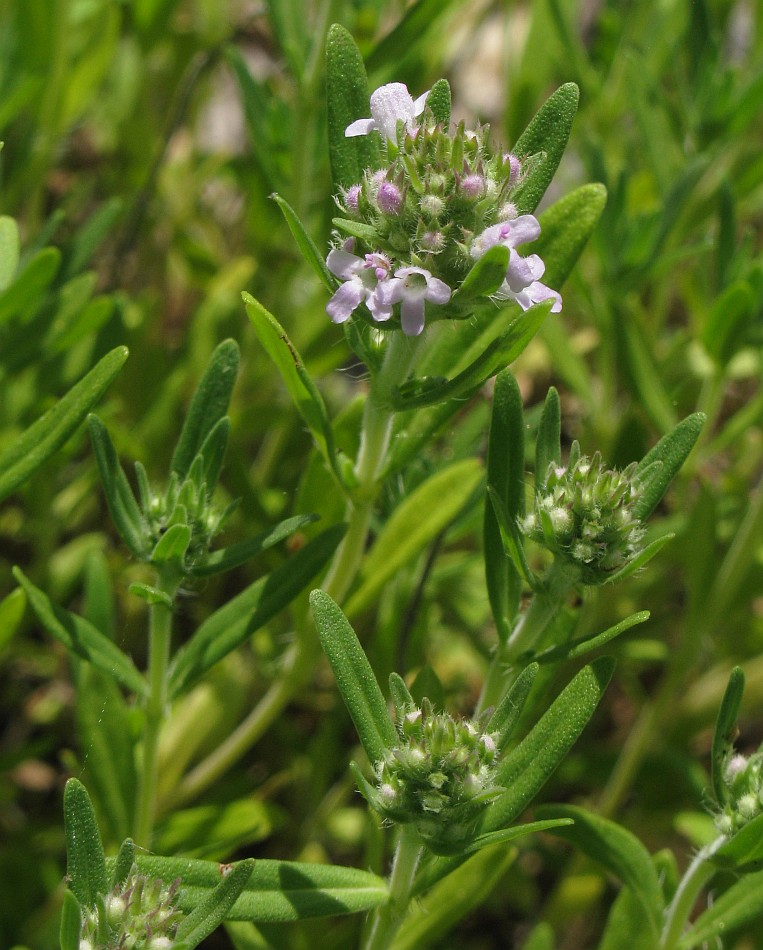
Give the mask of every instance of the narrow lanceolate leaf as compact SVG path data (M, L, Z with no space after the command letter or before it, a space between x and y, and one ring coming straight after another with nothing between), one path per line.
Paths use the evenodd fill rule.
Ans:
M629 888L623 888L613 903L602 939L596 950L654 950L655 941L652 929L643 925L644 912L642 903Z
M728 937L737 929L759 920L763 912L763 871L759 871L743 877L722 894L715 897L713 903L694 923L691 929L678 943L679 950L690 950L695 947L712 945L711 941L721 937Z
M508 744L528 697L539 668L538 663L532 663L522 671L512 685L509 691L493 713L484 729L488 733L498 733L497 746L499 750L504 749Z
M628 617L601 633L592 637L579 638L561 646L555 647L534 656L536 663L543 664L576 659L585 654L604 645L635 625L645 622L650 616L649 611L641 611Z
M763 869L763 815L758 815L739 830L724 844L715 851L711 860L720 867L741 871L758 870Z
M551 181L567 144L572 124L577 110L579 91L575 83L567 83L559 88L543 105L515 144L513 151L520 159L526 159L538 153L543 153L540 159L527 174L513 195L513 200L520 214L531 212L535 209Z
M71 890L81 906L87 909L94 908L99 894L105 894L109 888L104 853L93 807L84 785L75 778L67 780L64 792L64 817L67 857L67 876Z
M264 859L257 859L254 869L241 894L227 914L228 920L250 920L256 922L285 922L314 917L332 916L366 911L387 902L390 897L386 881L368 872L346 867ZM220 882L222 866L216 862L182 858L167 858L149 855L137 855L137 864L140 871L168 882L180 877L182 884L179 895L179 907L188 913Z
M536 442L535 469L535 482L536 492L544 490L549 465L553 462L557 464L561 463L561 412L559 396L555 388L551 387L548 391L540 419Z
M204 479L206 486L207 496L211 497L218 482L227 446L231 426L229 417L225 416L219 420L206 437L199 452L199 456L202 458Z
M397 411L426 407L456 397L467 397L476 391L489 379L514 361L524 350L537 332L549 313L553 302L547 301L533 307L515 319L507 330L492 341L472 363L452 379L433 378L413 379L397 389L391 400L392 407Z
M508 790L487 807L481 830L486 832L505 827L513 821L532 800L567 754L593 714L611 677L615 661L609 657L602 657L580 671L552 704L542 718L520 744L502 761L494 782Z
M191 638L176 654L171 665L169 677L169 696L173 698L196 682L208 669L237 647L284 608L310 583L329 561L344 534L345 525L338 525L326 530L272 572L251 585L204 621Z
M4 498L20 485L62 445L66 442L117 375L127 358L128 352L125 347L118 347L102 358L96 366L46 413L28 429L7 449L0 454L0 499Z
M745 678L743 670L739 667L734 667L731 672L718 714L713 737L711 761L712 781L714 794L719 805L725 805L728 799L728 792L723 777L724 760L734 741L738 714L744 690Z
M492 295L498 290L506 277L509 259L509 249L501 245L497 245L491 248L476 261L467 274L453 297L454 305L468 302L477 298Z
M347 138L345 132L347 126L358 119L370 116L370 97L367 77L362 57L352 37L346 29L335 23L329 30L326 49L326 85L328 116L328 137L330 162L335 185L346 188L361 181L363 171L367 168L377 168L379 161L378 143L375 136L370 135Z
M237 375L240 355L237 343L231 338L219 344L213 353L192 398L171 462L171 471L176 472L181 479L186 476L194 460L199 453L208 435L226 414Z
M81 907L72 890L66 890L63 897L59 938L61 950L80 950L81 914Z
M146 528L142 514L117 455L116 449L106 428L96 415L89 415L88 422L95 457L110 514L119 533L127 547L137 558L144 559L148 554L148 541Z
M580 187L554 204L540 215L541 234L538 239L527 246L527 253L538 253L546 265L543 281L557 290L561 288L572 270L600 218L606 203L606 188L600 184L588 184Z
M0 603L0 652L13 637L21 624L26 608L26 595L22 589L17 588L4 597Z
M456 462L437 472L419 486L399 505L381 530L375 543L364 559L360 586L347 603L346 612L350 617L365 609L395 574L421 552L459 514L478 488L482 478L481 465L477 459L467 459Z
M232 569L285 539L304 526L319 519L317 515L307 514L297 516L284 520L277 525L247 540L209 554L202 563L191 568L188 573L196 577L208 576Z
M640 462L636 470L636 475L644 472L651 463L658 461L662 463L662 467L655 476L650 478L640 499L634 507L634 516L644 521L658 505L668 486L683 464L697 441L706 418L703 413L698 412L691 415L679 423L654 446Z
M647 563L653 559L662 548L664 546L676 536L672 533L668 533L654 540L647 545L634 557L621 568L610 575L605 583L610 584L619 582L634 574L643 568Z
M451 111L451 92L449 84L446 79L440 79L434 83L427 97L426 104L431 111L435 121L441 124L447 129L450 123Z
M135 666L131 658L122 652L117 645L84 619L52 603L45 593L31 583L17 566L13 571L14 576L25 591L30 604L40 622L50 634L63 643L66 648L127 687L139 696L147 695L147 685L144 678Z
M516 519L524 513L524 426L521 394L515 378L506 370L496 376L487 455L487 481L501 501L508 518ZM485 574L489 599L499 639L505 643L511 631L511 624L518 610L521 588L518 572L513 562L506 556L500 530L493 503L488 496L485 504L484 527Z
M174 939L178 944L189 949L195 947L215 930L220 923L225 919L250 878L255 865L255 860L250 858L231 865L216 887L198 903L192 912L180 922Z
M478 836L465 848L465 853L472 853L492 844L505 843L533 833L573 825L572 819L563 817L527 823Z
M634 835L622 826L575 806L554 805L537 808L535 813L541 818L571 818L574 823L567 827L554 829L554 834L569 841L589 857L601 864L634 893L640 903L644 921L655 938L659 934L664 903L657 872L646 849Z
M4 215L0 217L0 292L4 291L12 281L18 265L20 247L18 226L15 220L11 217Z
M28 310L33 312L41 304L47 290L59 269L61 261L61 253L57 248L47 247L38 251L29 261L20 273L16 274L12 283L0 293L0 325L10 320L15 316Z
M326 266L324 256L318 249L296 213L284 198L277 194L272 194L272 198L280 208L301 253L306 262L310 265L318 278L330 292L334 291L337 282Z
M152 563L160 565L175 561L181 563L191 541L191 528L186 524L174 524L169 527L159 540L151 552L150 559Z
M338 688L353 721L366 754L372 764L382 761L386 753L397 745L397 734L385 701L368 660L352 628L341 610L325 592L316 590L309 596L315 622L323 648L334 672Z
M304 365L303 361L284 330L278 322L261 304L245 292L243 296L247 312L260 342L277 368L294 403L309 428L317 446L341 484L341 472L336 453L333 431L323 399Z
M121 885L126 881L135 859L135 845L132 839L126 838L122 843L120 847L112 868L111 867L110 884L112 889Z

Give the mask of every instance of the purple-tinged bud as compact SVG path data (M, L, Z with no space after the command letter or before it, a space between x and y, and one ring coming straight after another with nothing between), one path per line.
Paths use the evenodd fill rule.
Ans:
M361 191L361 185L356 184L349 187L344 194L344 202L347 209L354 212L358 211L359 196Z
M379 169L372 174L370 180L371 185L374 191L378 190L387 180L386 173L383 169Z
M460 187L462 192L469 198L479 198L485 193L485 180L483 176L475 173L462 177L460 181Z
M512 220L518 216L518 210L516 205L512 202L505 202L499 210L498 214L499 220Z
M506 153L504 156L504 163L508 163L509 167L509 184L512 185L516 184L520 179L522 171L521 163L518 157L512 153Z
M441 231L426 231L422 236L420 240L420 245L422 250L432 253L437 253L443 250L445 245L445 238Z
M376 196L377 203L381 211L386 214L395 215L400 212L403 202L402 194L396 185L386 181L379 186Z

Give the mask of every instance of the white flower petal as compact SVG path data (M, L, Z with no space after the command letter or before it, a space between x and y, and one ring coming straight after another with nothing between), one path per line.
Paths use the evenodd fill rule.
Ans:
M334 323L344 323L361 302L364 296L364 288L360 279L352 279L342 284L336 291L326 306L326 311Z
M351 123L345 130L345 137L355 137L367 134L377 128L377 126L373 118L368 118L364 119L359 119Z
M406 296L403 301L401 309L401 324L403 332L408 336L416 336L420 335L424 327L424 298L422 294L421 296L411 297Z
M380 87L372 93L370 100L371 112L377 128L391 141L395 141L397 134L397 123L400 119L406 124L415 117L414 102L406 86L401 83L390 83Z
M509 240L510 246L514 247L534 240L538 238L541 232L540 224L536 218L532 215L526 214L511 220L509 223L511 227Z
M445 304L450 300L451 294L451 289L446 283L436 278L432 277L427 281L426 300L435 304Z
M431 90L428 90L420 96L415 100L413 104L414 110L414 116L418 116L422 114L424 110L427 98Z
M363 259L343 249L333 249L329 254L326 261L328 269L336 276L344 280L348 279L358 272L364 263Z

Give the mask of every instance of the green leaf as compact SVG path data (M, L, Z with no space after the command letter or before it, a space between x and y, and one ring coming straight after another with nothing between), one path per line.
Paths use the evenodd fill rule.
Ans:
M429 406L449 399L471 395L489 379L516 359L525 349L548 315L552 302L547 301L533 307L516 318L506 331L493 340L471 364L454 378L447 380L439 378L410 380L394 392L391 400L392 406L397 412Z
M521 394L517 383L510 371L505 370L496 376L487 453L487 482L500 500L508 518L515 519L524 513L524 424ZM492 501L488 497L486 501L483 528L486 582L492 612L500 642L506 642L511 631L511 624L518 611L521 589L519 574L513 562L505 554L500 528Z
M0 292L4 291L11 283L16 272L18 264L20 247L18 226L15 220L11 217L3 215L0 219Z
M211 498L219 478L229 437L231 425L228 417L224 416L215 425L206 437L201 447L199 454L203 462L203 474L207 497Z
M147 531L142 514L117 455L115 447L105 426L96 415L92 414L88 417L88 424L97 465L108 507L113 521L120 535L130 551L141 560L145 559L149 553Z
M650 931L655 939L661 930L664 901L657 873L647 850L633 834L620 825L575 806L550 805L537 808L535 813L542 818L571 818L575 824L568 827L556 829L554 834L570 842L593 860L601 864L631 890L640 902L643 920L648 923Z
M556 90L540 109L516 143L512 150L522 161L539 152L543 153L541 159L526 175L512 197L520 214L531 212L536 208L552 179L567 145L572 124L577 110L579 91L575 83L567 83Z
M525 555L523 538L515 519L510 519L500 498L492 485L487 485L487 492L496 518L505 554L511 561L516 571L525 581L532 590L538 592L542 591L542 583L534 574L530 568Z
M191 913L180 922L174 939L180 947L193 948L213 932L225 918L249 880L255 865L255 860L250 858L231 865L215 888L199 902Z
M390 694L395 708L398 721L416 705L414 698L400 675L394 672L390 674L389 681Z
M84 785L75 778L69 778L64 789L64 816L67 858L67 875L70 888L80 905L89 910L94 908L99 894L105 894L109 888L104 853L93 807Z
M57 248L49 247L37 252L11 284L0 293L0 326L18 314L27 311L33 312L40 304L47 289L55 277L60 265L61 255Z
M250 539L209 554L202 563L191 567L188 572L191 576L200 577L210 576L236 567L285 539L304 526L319 520L317 515L307 514L293 517L285 520Z
M485 728L486 733L498 733L497 746L500 751L506 748L516 726L530 692L539 668L538 663L531 663L519 674L506 695L492 714Z
M501 762L494 782L508 790L487 807L481 826L483 833L508 826L528 805L572 747L596 709L614 669L614 660L609 657L601 657L580 671L551 705L544 715L522 742Z
M438 471L419 486L398 506L380 531L375 543L364 559L360 577L361 583L346 605L346 615L352 616L367 608L390 579L440 533L459 513L477 488L482 478L481 466L477 459L466 459L454 463Z
M699 916L688 933L681 938L678 944L679 950L687 950L702 945L706 946L714 939L728 937L736 929L758 921L763 913L763 870L744 876L720 896L716 895L712 905Z
M492 844L505 843L530 834L551 829L572 825L573 821L569 818L558 818L527 823L478 836L466 848L464 853L472 853Z
M10 494L65 443L115 378L127 358L128 352L125 347L117 347L100 360L98 364L47 412L31 426L7 449L0 454L0 500Z
M281 210L289 228L305 261L312 267L315 275L332 294L336 286L336 280L326 266L325 257L318 249L295 212L285 199L276 193L271 196Z
M724 760L733 745L737 726L737 719L744 691L745 679L742 667L733 667L718 713L713 738L711 760L712 784L716 800L722 807L728 800L728 791L723 778Z
M573 268L603 212L607 196L605 187L600 184L588 184L580 187L554 204L540 215L541 236L526 247L526 252L540 255L546 266L543 279L545 283L558 290L562 287Z
M173 561L182 562L191 540L191 528L186 524L177 523L170 526L161 537L151 552L150 559L151 563L161 565Z
M133 582L128 589L129 593L141 598L150 606L162 605L171 610L173 607L173 599L168 593L154 586L139 582Z
M345 188L360 182L365 169L379 167L379 146L374 135L346 138L345 129L355 120L370 116L370 97L367 77L362 57L350 33L338 23L329 28L326 49L326 87L328 114L328 134L329 154L333 180L336 186Z
M549 466L552 463L561 464L561 410L558 391L552 386L548 391L540 419L536 442L535 465L535 485L536 493L544 491Z
M247 312L260 342L277 368L296 407L307 424L320 451L341 484L341 473L336 454L333 430L321 395L304 366L302 359L278 321L249 294L243 293Z
M12 574L25 591L31 607L46 630L66 646L68 650L86 660L140 696L148 695L147 684L130 657L123 653L112 641L84 619L52 603L45 593L33 585L19 568L15 567Z
M105 831L110 839L120 840L127 835L131 826L136 780L131 715L120 689L110 676L85 664L79 664L76 674L76 706L80 745L83 751L88 780L100 813L106 821Z
M747 281L737 281L726 288L714 301L708 314L701 338L703 344L710 355L720 367L725 366L746 341L747 333L758 307L755 295Z
M543 922L534 927L524 944L522 946L522 950L553 950L556 947L553 928L548 924Z
M587 653L604 645L635 625L645 622L650 616L650 611L642 611L631 615L598 635L591 637L583 637L550 649L532 657L536 663L543 664L577 659Z
M168 692L171 699L190 687L212 666L242 643L283 609L306 587L325 566L334 553L345 531L345 525L338 525L327 529L270 574L255 582L204 621L188 642L177 651L170 668Z
M643 926L643 904L630 888L623 888L614 901L608 917L606 927L598 950L654 950L655 938L650 928Z
M235 382L240 358L239 348L235 340L229 339L219 344L212 355L191 401L171 463L171 471L176 472L181 479L187 475L194 460L201 450L207 437L226 414Z
M476 261L467 274L453 297L453 304L466 303L480 297L485 297L496 293L506 277L509 259L509 249L501 244L492 247Z
M172 812L161 824L157 832L155 850L161 853L182 853L189 857L215 858L268 838L275 828L285 823L286 817L279 807L250 796L242 799L193 807Z
M228 920L246 920L277 923L309 918L362 912L387 903L389 896L386 881L368 872L346 867L264 859L257 859L254 869L242 893L227 914ZM179 896L179 906L186 912L191 911L220 882L221 866L215 862L181 858L167 858L150 855L138 855L137 862L140 871L167 881L180 877L182 884Z
M663 465L656 477L650 479L640 499L634 507L634 516L641 520L645 520L657 506L672 480L687 458L698 438L706 418L703 413L699 412L686 417L668 433L647 453L637 466L636 475L641 473L652 463L659 460Z
M388 711L386 703L367 658L352 628L341 610L325 592L318 590L311 592L310 599L313 615L322 645L334 673L338 688L353 721L364 749L372 765L383 760L386 753L397 745L398 739L396 730Z
M279 187L280 174L275 160L272 146L271 119L270 113L272 98L263 83L259 82L253 77L241 52L235 45L229 45L225 47L225 58L232 71L240 89L249 141L254 155L266 181L268 190L273 190Z
M431 112L435 122L442 124L447 129L450 123L451 115L451 92L449 84L446 79L440 79L435 82L432 87L426 100L426 105Z
M81 914L81 907L76 897L72 891L67 889L64 893L62 905L59 938L61 950L80 950Z
M634 557L621 568L609 575L606 579L605 584L611 584L619 582L634 574L643 568L648 562L652 560L661 549L676 536L671 532L654 540L647 545Z
M436 672L429 663L425 663L417 674L411 685L411 694L417 705L421 705L425 697L431 701L435 709L445 709L445 691L442 683Z
M134 841L130 838L126 838L121 845L111 870L111 887L112 889L122 885L126 881L129 874L135 861L135 846Z
M24 615L27 599L23 589L17 588L4 597L0 604L0 652L10 642L20 625Z
M743 872L751 870L763 870L763 815L759 815L747 823L713 854L711 860L720 867Z

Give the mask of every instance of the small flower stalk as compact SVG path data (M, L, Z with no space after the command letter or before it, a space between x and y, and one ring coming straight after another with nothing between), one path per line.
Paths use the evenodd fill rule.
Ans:
M411 705L399 710L397 726L399 745L373 766L377 781L376 789L366 786L371 806L386 820L401 824L413 824L421 839L436 853L452 853L471 838L478 819L486 806L504 790L495 785L498 751L498 736L484 731L479 722L455 719L446 713L436 713L428 700L424 698L421 707Z
M542 487L536 494L533 510L520 520L519 526L522 534L550 550L556 557L577 571L582 583L592 585L604 583L642 552L645 529L634 511L641 496L642 485L636 474L636 463L621 471L607 469L598 451L593 457L580 456L578 450L566 466L554 462L550 464Z
M400 327L407 336L419 336L428 320L468 315L448 306L469 271L484 253L498 244L510 250L506 278L494 297L515 302L524 310L551 298L553 313L562 310L561 295L540 282L546 266L537 254L524 256L516 249L540 236L540 224L532 214L520 214L512 198L526 171L517 155L491 149L488 125L468 130L463 122L453 129L435 120L425 94L414 101L404 84L393 83L376 90L371 97L372 118L356 120L346 128L346 137L380 133L382 143L383 166L365 169L362 180L347 188L337 200L342 215L335 219L337 245L328 256L327 267L342 282L326 307L333 321L342 323L354 315Z
M80 940L80 950L168 950L174 945L176 932L184 915L176 906L180 885L179 878L166 886L161 879L152 878L140 872L135 864L123 884L115 886L103 899L93 911L84 912Z

